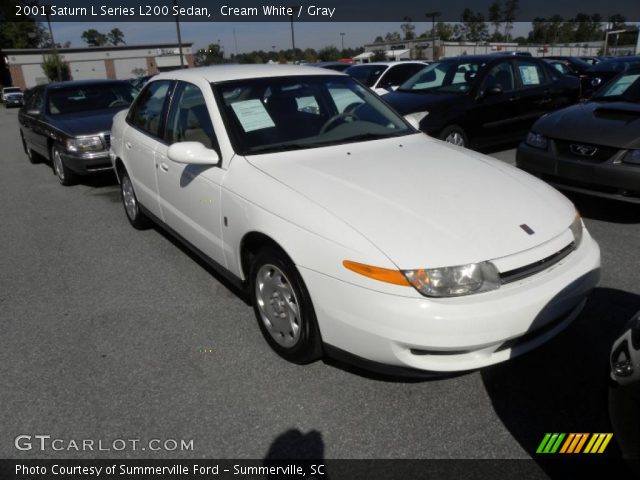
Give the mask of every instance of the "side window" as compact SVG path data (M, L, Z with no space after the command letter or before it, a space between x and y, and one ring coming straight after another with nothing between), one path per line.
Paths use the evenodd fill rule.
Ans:
M41 112L44 105L43 98L43 90L41 87L37 87L31 91L26 102L26 106L28 110L40 110Z
M169 87L171 82L167 80L159 80L161 81L150 82L140 94L131 109L128 118L130 124L146 132L155 137L159 137L162 125L162 114Z
M167 124L167 129L165 137L169 144L180 142L193 141L200 142L208 148L218 150L218 146L209 112L207 108L205 100L200 89L196 86L192 84L181 82L179 87L174 95L171 110Z
M392 66L384 75L379 85L383 88L386 88L394 86L399 86L419 71L426 67L426 65L414 64L408 64Z
M497 87L501 88L505 92L513 90L515 87L515 78L511 62L506 62L502 62L492 67L485 78L483 86L483 90L486 91Z
M544 70L538 63L529 60L517 59L516 62L516 67L520 77L521 83L524 88L538 86L547 83Z

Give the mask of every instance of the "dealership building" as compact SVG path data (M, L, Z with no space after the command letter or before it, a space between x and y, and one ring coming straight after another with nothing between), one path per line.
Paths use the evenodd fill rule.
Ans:
M179 47L177 43L165 44L110 46L71 48L59 48L58 53L69 68L72 80L97 79L127 79L139 76L155 74L159 72L179 68L181 64ZM49 82L41 66L46 55L53 52L48 49L4 49L3 53L11 76L12 85L25 89ZM183 43L182 47L184 64L192 68L194 63L192 43Z

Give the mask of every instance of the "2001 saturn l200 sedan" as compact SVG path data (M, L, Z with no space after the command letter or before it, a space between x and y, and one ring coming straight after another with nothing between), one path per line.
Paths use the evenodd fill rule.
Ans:
M568 325L578 314L599 277L599 248L587 231L573 206L564 196L534 177L488 157L432 139L416 130L375 95L346 75L312 67L277 66L222 66L163 73L151 79L129 110L115 116L112 132L111 157L120 182L126 215L134 227L141 228L154 219L250 294L261 331L276 353L299 364L319 358L323 353L371 366L441 372L474 369L502 361L540 345Z

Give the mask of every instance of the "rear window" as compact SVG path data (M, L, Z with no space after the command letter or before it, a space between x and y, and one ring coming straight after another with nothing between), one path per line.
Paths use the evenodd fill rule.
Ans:
M89 111L104 110L114 108L125 108L129 106L135 97L137 91L127 82L122 83L83 85L51 89L49 92L47 104L47 110L49 114L54 115L74 113Z

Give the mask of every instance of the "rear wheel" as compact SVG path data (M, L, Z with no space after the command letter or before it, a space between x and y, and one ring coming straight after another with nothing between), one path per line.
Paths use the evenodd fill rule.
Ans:
M250 292L256 317L263 336L272 348L282 357L295 363L308 363L319 359L322 355L321 338L311 299L302 279L293 263L284 253L272 248L263 248L257 255L251 266L250 277Z
M125 212L130 223L134 228L142 230L148 228L150 225L150 220L141 210L130 178L125 169L120 174L120 178L121 196Z
M469 144L467 136L463 129L460 127L454 125L445 128L440 134L439 137L440 139L452 144L463 147L468 147Z
M60 183L65 186L69 186L74 184L76 180L76 176L74 172L69 169L64 163L59 148L54 145L51 149L51 159L55 175L56 175Z

